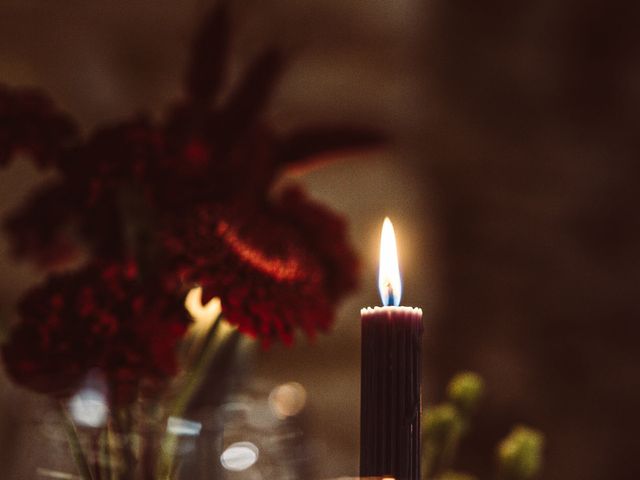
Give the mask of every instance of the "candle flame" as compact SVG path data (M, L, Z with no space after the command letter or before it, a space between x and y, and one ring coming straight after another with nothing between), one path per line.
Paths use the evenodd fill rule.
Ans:
M396 239L392 223L387 216L384 221L381 234L380 255L379 272L378 285L383 305L386 306L392 305L399 306L402 292L402 288L399 269Z

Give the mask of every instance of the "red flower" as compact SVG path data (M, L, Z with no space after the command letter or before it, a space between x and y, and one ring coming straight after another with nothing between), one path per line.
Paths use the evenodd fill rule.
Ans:
M288 344L292 342L295 328L300 328L313 337L317 330L324 331L332 324L336 304L355 287L357 279L357 262L355 254L348 244L344 221L326 209L307 200L299 189L288 189L274 203L252 211L242 208L226 208L213 205L199 208L195 215L177 218L171 229L167 230L165 246L173 259L177 278L184 282L201 285L208 296L220 296L225 317L242 331L253 336L260 337L265 345L278 338Z
M162 383L176 373L175 346L185 332L188 322L179 296L142 282L134 263L89 265L78 272L50 276L46 283L31 290L19 305L20 321L12 331L9 341L2 350L7 369L16 382L39 392L63 396L73 391L91 369L102 369L109 383L114 400L120 403L133 400L138 388L143 382Z
M206 19L193 44L183 100L172 107L164 120L155 124L143 117L98 129L86 139L75 137L72 123L41 96L0 88L0 165L21 149L27 149L40 164L51 164L59 171L57 182L44 187L5 223L14 253L49 266L81 248L88 253L90 266L76 273L52 276L46 284L29 292L21 304L21 320L3 351L10 374L20 383L41 392L65 392L77 384L90 368L103 368L118 402L131 400L143 383L161 383L175 372L175 347L186 326L181 296L185 285L201 284L209 296L221 296L224 316L241 330L268 343L278 338L290 344L297 328L311 336L331 326L336 304L356 286L356 257L348 243L344 221L293 188L272 199L273 185L285 170L302 166L339 151L380 145L382 137L369 129L313 126L282 135L265 123L262 113L285 63L279 52L269 48L249 64L241 80L226 98L218 98L226 77L229 37L227 7L223 4ZM119 259L123 258L134 258L137 265L144 266L144 280Z

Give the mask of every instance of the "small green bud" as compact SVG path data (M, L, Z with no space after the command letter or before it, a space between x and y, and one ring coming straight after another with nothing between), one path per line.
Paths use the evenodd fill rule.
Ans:
M448 471L438 476L436 480L477 480L477 478L471 475L465 473L450 471Z
M475 409L484 390L484 383L480 376L471 372L464 372L456 375L450 382L447 389L447 393L450 400L465 414L469 414Z
M454 406L450 404L447 403L436 406L426 411L424 418L424 432L428 440L440 443L446 439L452 432L460 426L461 420Z
M544 443L544 437L542 433L533 429L523 426L516 426L508 436L498 445L497 452L500 469L503 476L510 479L529 479L535 476L541 468L542 460L542 451Z

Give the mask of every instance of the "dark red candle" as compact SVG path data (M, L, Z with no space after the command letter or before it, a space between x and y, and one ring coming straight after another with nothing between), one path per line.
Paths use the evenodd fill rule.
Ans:
M422 311L418 308L400 306L401 287L395 238L391 222L386 217L382 231L380 259L379 287L384 307L367 308L361 311L362 333L361 397L361 427L360 472L361 477L376 476L388 476L400 480L420 480L421 361Z

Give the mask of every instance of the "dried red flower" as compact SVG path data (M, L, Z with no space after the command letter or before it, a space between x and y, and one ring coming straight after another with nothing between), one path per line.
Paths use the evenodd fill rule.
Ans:
M175 278L187 283L202 285L206 296L220 296L225 317L243 332L262 339L265 345L278 338L288 344L292 343L295 328L300 328L312 337L319 331L325 331L333 322L335 305L356 286L357 278L357 258L347 242L345 222L325 208L308 200L299 189L287 189L273 203L254 210L216 206L201 206L194 216L178 217L165 234L165 246L174 262Z
M160 382L175 372L175 346L185 329L184 310L178 295L193 284L202 284L209 295L221 296L224 315L242 331L259 338L266 344L278 338L290 344L298 327L312 336L332 325L335 306L356 284L356 258L347 241L345 222L325 208L308 200L299 189L287 189L274 199L271 188L282 173L338 151L379 145L382 136L368 129L312 127L284 135L276 133L261 117L284 63L279 51L268 49L251 63L242 79L226 99L217 98L225 77L229 28L227 8L223 2L204 22L194 41L183 101L172 107L163 122L154 123L142 117L99 129L86 139L77 138L73 124L42 95L0 87L0 164L5 164L17 151L27 150L40 165L51 164L59 173L57 181L42 188L4 224L15 253L47 266L60 263L80 247L88 253L90 266L77 272L51 276L46 284L29 291L20 307L21 318L3 352L10 374L21 384L46 393L67 392L92 368L103 368L118 401L132 399L142 381ZM137 266L144 266L144 279L120 260L134 257Z
M43 285L33 288L22 301L19 307L21 320L13 330L9 342L3 346L2 352L8 372L17 383L42 393L64 396L72 392L92 369L101 369L108 381L115 403L131 402L142 383L161 384L177 372L175 347L185 331L189 321L179 296L142 282L136 264L128 263L93 264L77 272L51 275Z

